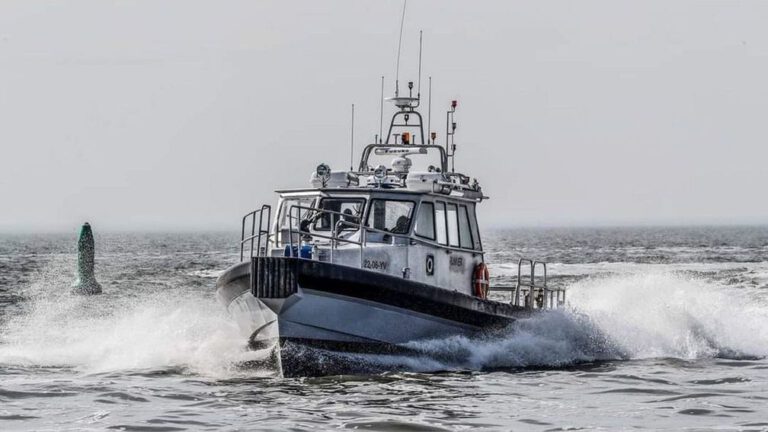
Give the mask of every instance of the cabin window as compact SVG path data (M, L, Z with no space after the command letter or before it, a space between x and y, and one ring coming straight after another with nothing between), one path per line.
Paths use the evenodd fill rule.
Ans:
M304 197L300 198L288 198L284 200L281 206L279 218L279 229L289 229L289 224L292 225L292 229L298 229L299 225L298 221L303 220L307 217L309 210L303 209L295 209L291 211L291 207L295 206L306 207L311 207L316 197ZM299 217L297 221L296 217L297 213Z
M459 208L459 224L460 244L462 248L474 249L474 245L471 233L471 229L469 221L469 216L467 207L462 204Z
M447 204L447 217L448 239L449 246L459 247L460 243L459 242L458 219L458 212L456 204Z
M422 202L419 208L415 229L415 235L426 238L431 240L435 240L435 215L434 204L429 202Z
M410 201L382 200L381 199L372 200L371 209L368 215L367 226L397 234L407 234L409 230L415 203Z
M361 215L365 204L365 200L361 198L323 198L319 204L319 209L342 213L342 215L334 213L318 213L314 221L313 229L317 231L328 231L337 227L337 223L342 222L338 227L342 229L357 229L356 224L360 224Z
M436 231L438 243L445 245L447 244L446 227L446 207L444 202L435 202L435 219Z

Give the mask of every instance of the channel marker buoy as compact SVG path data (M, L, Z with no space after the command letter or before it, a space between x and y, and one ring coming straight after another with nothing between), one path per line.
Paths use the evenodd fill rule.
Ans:
M102 290L101 286L96 280L94 272L95 253L94 240L90 224L86 221L81 228L78 243L77 278L72 287L72 292L76 294L87 295L101 294Z

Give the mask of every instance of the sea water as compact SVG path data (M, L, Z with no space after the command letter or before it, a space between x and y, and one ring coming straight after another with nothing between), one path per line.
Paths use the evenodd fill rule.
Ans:
M245 348L245 340L214 298L215 277L240 257L235 233L96 233L96 272L105 294L92 297L72 296L69 288L74 279L76 235L0 235L0 430L319 430L340 428L383 430L768 430L768 227L701 227L681 228L508 229L484 232L483 240L494 284L511 284L517 273L517 259L522 256L549 260L550 285L568 288L566 308L522 320L504 331L472 339L460 337L414 342L422 356L380 359L362 356L359 361L393 365L395 372L282 379L269 370L242 367L256 355Z

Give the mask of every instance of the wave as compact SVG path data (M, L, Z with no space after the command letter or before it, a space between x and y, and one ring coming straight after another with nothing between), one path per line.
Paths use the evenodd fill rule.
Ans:
M441 367L477 369L527 367L560 367L588 361L663 358L690 360L720 357L738 359L768 356L768 305L765 292L753 288L725 287L679 273L650 272L641 274L589 278L573 284L568 290L568 305L560 310L539 314L518 321L500 333L477 338L456 337L411 343L411 347L443 361Z
M69 295L67 289L60 294L38 296L30 300L21 313L10 318L0 330L0 364L27 367L70 367L84 373L100 373L129 370L173 369L195 374L218 377L227 377L237 373L236 364L248 359L250 354L245 347L245 338L212 298L193 292L178 290L150 293L140 290L134 295L107 294L88 297Z
M728 356L763 357L768 355L768 299L765 291L754 287L721 284L679 273L651 273L628 276L586 280L573 285L570 300L572 310L585 314L613 343L629 353L631 358L672 357L683 359Z
M739 358L768 356L768 304L765 291L754 287L725 286L673 272L649 272L640 274L586 278L568 288L568 303L565 308L522 319L503 331L472 338L455 337L415 342L408 346L424 354L421 358L377 360L387 367L400 364L409 370L484 369L530 367L561 367L589 361L658 358L677 358L687 360L718 357ZM217 377L232 377L245 373L239 366L255 355L244 347L246 338L207 292L188 291L179 287L161 291L136 290L91 297L71 296L67 291L41 290L26 303L23 311L9 318L0 331L0 365L64 366L88 373L149 369L180 368L189 373Z

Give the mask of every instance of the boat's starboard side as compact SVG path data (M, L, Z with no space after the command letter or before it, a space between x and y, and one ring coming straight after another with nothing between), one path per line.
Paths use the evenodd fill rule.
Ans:
M220 276L217 285L217 296L226 305L246 291L250 291L251 295L260 300L287 298L295 294L300 289L349 298L402 309L451 321L481 329L506 324L531 312L524 308L504 303L483 299L409 280L362 269L306 259L287 257L254 257L251 262L244 262L231 267Z

